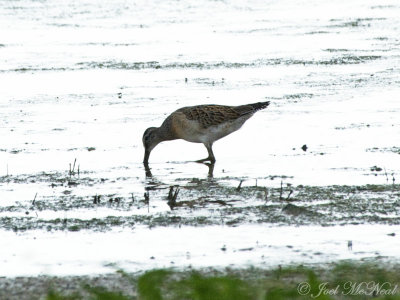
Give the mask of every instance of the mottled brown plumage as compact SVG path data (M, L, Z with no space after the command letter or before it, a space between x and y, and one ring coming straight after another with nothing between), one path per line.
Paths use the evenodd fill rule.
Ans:
M256 108L262 106L256 106L254 103L249 105L235 106L209 105L202 105L189 107L185 107L177 110L176 112L182 112L186 116L188 120L194 120L199 122L203 128L207 128L214 125L218 125L228 121L236 120L236 119L247 114L252 114L262 108Z
M161 126L157 128L153 127L148 128L144 133L143 138L143 142L145 149L144 163L147 164L150 153L157 144L163 141L178 139L183 139L190 142L203 143L207 149L209 156L205 159L197 161L200 162L209 161L212 163L216 162L212 149L213 142L239 129L244 123L248 119L257 111L266 108L270 102L261 102L251 104L236 106L210 105L202 105L180 108L167 117Z

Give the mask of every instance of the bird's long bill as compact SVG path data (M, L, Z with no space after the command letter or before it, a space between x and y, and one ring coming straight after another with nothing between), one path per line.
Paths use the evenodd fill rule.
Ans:
M150 155L150 151L146 149L145 151L143 163L146 164L148 164L149 157Z

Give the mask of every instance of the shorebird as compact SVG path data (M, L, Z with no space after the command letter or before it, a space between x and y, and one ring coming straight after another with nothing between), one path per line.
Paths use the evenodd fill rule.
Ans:
M210 105L201 105L181 108L170 114L164 121L160 127L151 127L146 129L142 139L145 150L143 163L147 166L151 151L161 142L180 139L196 143L203 143L208 152L208 158L198 160L195 162L204 162L209 161L212 165L216 161L212 150L212 146L214 142L241 128L242 125L259 110L266 108L270 102L268 101L236 106Z

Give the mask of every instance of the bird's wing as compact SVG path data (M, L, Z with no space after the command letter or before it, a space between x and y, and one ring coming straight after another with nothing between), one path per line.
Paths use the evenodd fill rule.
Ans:
M255 113L256 111L252 105L240 105L242 106L238 106L232 107L233 110L241 116Z
M239 106L232 107L232 109L233 109L242 116L244 115L253 114L259 110L261 110L269 106L270 102L268 101L264 102L253 103Z
M177 111L183 113L187 119L192 120L198 121L204 129L205 128L221 124L225 122L231 121L239 118L242 114L240 110L237 111L234 107L218 105L200 105L198 106L186 107L182 108Z

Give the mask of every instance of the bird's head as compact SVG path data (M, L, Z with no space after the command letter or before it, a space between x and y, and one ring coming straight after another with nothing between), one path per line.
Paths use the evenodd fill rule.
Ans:
M143 140L143 145L145 149L145 153L143 162L144 164L148 164L150 153L154 148L155 146L161 142L161 141L158 134L158 129L160 128L155 127L151 127L146 129L143 135L142 142Z

